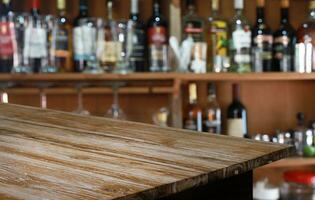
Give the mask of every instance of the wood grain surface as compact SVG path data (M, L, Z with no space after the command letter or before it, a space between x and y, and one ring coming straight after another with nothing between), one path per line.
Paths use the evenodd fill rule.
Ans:
M292 153L292 149L286 146L258 142L223 136L205 135L182 130L162 128L136 123L117 121L94 117L87 117L49 110L43 110L22 106L1 104L0 112L0 199L120 199L124 200L135 199L157 199L214 181L245 173L266 164L288 156Z

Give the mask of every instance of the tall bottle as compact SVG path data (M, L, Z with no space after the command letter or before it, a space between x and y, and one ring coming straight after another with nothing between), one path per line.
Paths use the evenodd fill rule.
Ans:
M275 71L288 72L293 71L294 69L294 57L296 40L295 31L291 24L290 25L289 16L289 0L281 0L281 17L280 28L274 34L273 57L273 66L275 69Z
M144 23L140 20L139 13L139 0L131 0L131 10L130 19L128 25L130 27L131 31L131 45L128 45L128 48L131 48L130 52L130 63L129 61L130 68L134 69L137 72L141 72L148 71L146 64L146 36L145 27Z
M310 73L315 70L315 63L314 59L315 49L313 44L315 44L315 36L314 38L315 30L315 1L311 0L309 6L309 14L308 19L304 22L302 24L298 29L297 32L297 40L295 60L295 71L302 73Z
M24 48L25 51L29 51L24 54L25 56L26 54L29 58L29 64L32 68L33 72L37 73L41 71L42 67L45 67L47 60L48 53L47 44L47 35L46 28L44 23L44 19L40 16L40 0L33 0L32 3L31 13L32 17L32 22L31 26L33 27L28 27L26 31L25 41L28 46L28 48Z
M216 89L214 84L212 83L211 82L208 86L208 102L206 107L204 111L204 131L210 133L217 134L221 134L221 124L222 126L221 115L222 115L220 106L217 100Z
M272 32L271 30L265 22L265 0L257 0L257 10L256 8L257 16L256 24L254 27L252 33L252 55L253 71L258 72L267 72L274 71L272 67L272 59L273 37Z
M73 24L73 38L74 62L74 67L73 67L75 72L83 72L85 68L87 65L87 59L85 55L83 46L84 46L82 39L82 31L80 25L80 20L85 18L89 17L88 8L88 4L87 0L80 0L79 8L79 12L78 16L74 19Z
M187 113L186 118L184 122L184 128L188 130L197 131L202 132L202 109L199 107L197 99L197 84L195 83L190 83L189 86L189 104L187 108Z
M240 137L248 137L247 122L247 113L246 109L242 103L240 99L240 85L236 84L233 84L233 101L231 105L228 108L227 119L228 117L227 124L227 134L231 136Z
M230 44L230 52L231 66L229 70L231 72L239 72L237 73L251 72L251 46L252 36L250 24L246 18L243 14L244 4L244 0L234 0L234 5L236 12L231 23L231 31L230 35L231 39Z
M228 43L229 45L228 36L228 22L219 15L219 0L212 0L212 15L208 18L209 24L209 28L210 28L209 32L208 45L208 58L209 62L208 71L211 72L226 72L229 66L228 49Z
M9 73L12 71L13 65L14 49L13 44L14 36L14 32L13 27L14 29L13 18L13 14L10 0L3 0L2 5L1 3L0 18L0 73Z
M195 4L195 0L186 0L187 8L187 13L183 18L183 39L186 40L192 39L194 43L193 46L191 54L192 55L191 60L191 62L189 68L190 71L196 73L206 73L207 69L207 43L205 39L205 20L197 15L196 10Z
M58 27L57 31L56 36L55 63L57 68L62 72L71 72L73 71L73 67L71 61L72 57L71 46L72 46L71 41L71 25L67 16L66 7L66 0L57 0L58 18L57 16L58 23Z
M153 5L153 14L148 23L147 35L148 45L149 67L151 72L166 72L170 70L169 64L168 61L168 24L166 18L162 15L159 0L154 0Z

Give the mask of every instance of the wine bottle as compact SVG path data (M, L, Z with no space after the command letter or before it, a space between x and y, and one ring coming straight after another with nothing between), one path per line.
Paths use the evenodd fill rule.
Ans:
M275 71L288 72L293 71L294 69L294 57L296 40L295 31L291 24L290 25L289 16L289 0L281 0L281 17L280 28L274 34L273 58L273 66L275 69Z
M88 11L88 4L87 0L80 0L79 8L79 12L78 16L74 19L73 24L73 38L74 62L74 67L73 67L75 72L83 72L85 68L87 65L87 59L84 50L84 42L82 39L82 30L80 26L80 20L81 20L88 17L89 16Z
M39 73L45 65L47 61L48 51L47 46L47 33L44 24L44 20L40 15L40 0L33 0L32 3L31 13L32 19L32 27L28 27L26 31L25 42L26 40L27 45L30 45L24 50L28 50L27 54L29 58L29 64L32 68L32 72Z
M197 131L202 132L202 110L198 104L197 97L197 84L195 83L190 83L189 86L189 104L187 108L188 112L187 113L186 118L184 122L184 128L188 130Z
M10 0L3 0L3 2L1 6L0 21L0 73L9 73L12 71L13 65L14 46L13 45L14 40L13 35L14 35L14 31L12 27L14 27L13 20L13 13Z
M149 66L151 72L166 72L170 70L168 60L168 24L165 18L161 13L161 10L160 5L158 0L154 0L153 5L153 14L148 23L147 36L148 44Z
M183 18L183 37L181 37L185 40L192 38L194 43L191 55L192 55L190 64L189 65L189 71L196 73L206 73L207 69L207 43L205 39L205 20L199 16L196 12L195 0L186 0L187 8L187 13Z
M131 10L130 19L128 23L129 28L131 31L131 33L129 33L131 37L131 45L128 45L129 50L127 51L131 52L129 64L131 69L133 69L137 72L141 72L148 71L146 64L146 36L145 27L144 23L140 20L139 13L139 0L131 0Z
M231 66L229 69L230 72L239 72L237 73L251 72L251 40L252 42L251 33L251 28L249 23L247 19L243 14L244 4L244 0L234 0L234 6L236 10L236 13L230 25L231 29L230 53L231 61Z
M253 67L253 71L258 72L267 72L274 71L273 67L272 66L272 57L273 37L272 32L271 30L265 22L265 0L257 0L257 17L256 24L253 29L252 34L252 51Z
M246 109L242 103L241 104L240 95L240 86L237 84L233 84L233 101L231 105L228 108L227 119L228 117L227 124L227 134L231 136L240 137L248 137L247 124L247 113Z
M215 84L211 83L208 86L208 102L204 112L205 116L204 117L204 131L210 133L217 134L221 134L221 123L222 125L221 116L221 109L219 104L217 100Z
M68 19L66 9L66 0L57 0L58 17L57 18L58 22L58 26L56 36L56 44L55 55L56 67L62 72L71 72L73 71L73 67L71 61L72 56L71 47L71 26Z
M212 15L208 18L209 24L209 28L210 28L209 32L208 45L208 57L209 63L208 72L226 72L228 67L229 67L228 48L229 41L228 40L228 22L219 15L219 0L212 0Z
M315 64L314 59L315 49L313 44L315 44L315 36L314 38L315 30L315 1L311 0L309 6L309 14L307 20L301 24L297 31L297 41L295 59L295 70L296 72L305 73L310 73L315 70Z

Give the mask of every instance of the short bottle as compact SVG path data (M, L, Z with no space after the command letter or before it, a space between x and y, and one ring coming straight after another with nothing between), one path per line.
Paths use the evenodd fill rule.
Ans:
M230 136L239 137L243 137L248 138L247 117L247 111L240 98L240 85L238 84L233 84L233 101L229 107L228 108L227 119L227 134Z
M212 83L211 82L208 86L208 102L206 107L204 111L204 132L216 134L220 134L222 133L221 129L222 124L222 120L221 115L222 115L220 106L217 100L216 89L215 85Z
M189 104L187 108L187 113L186 118L184 122L184 128L188 130L197 131L202 132L202 110L200 106L198 105L197 96L197 84L195 83L190 83L189 86Z
M235 72L242 73L251 72L251 52L252 38L251 27L247 19L243 14L244 4L244 0L234 0L234 5L236 12L230 25L230 52L231 66L229 69L230 72Z
M220 17L219 12L219 0L212 0L212 13L208 20L209 24L208 45L208 72L215 72L217 73L222 72L226 72L228 69L230 65L229 63L228 50L229 43L228 38L228 23L224 18Z

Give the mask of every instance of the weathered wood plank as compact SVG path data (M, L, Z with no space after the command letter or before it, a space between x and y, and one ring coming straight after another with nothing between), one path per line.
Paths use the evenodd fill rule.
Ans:
M250 171L267 163L289 156L292 150L286 146L277 145L221 136L210 136L177 129L160 128L142 124L117 121L94 117L87 117L49 110L43 110L20 106L1 104L0 109L0 197L5 197L11 199L148 199L157 199L189 189Z

